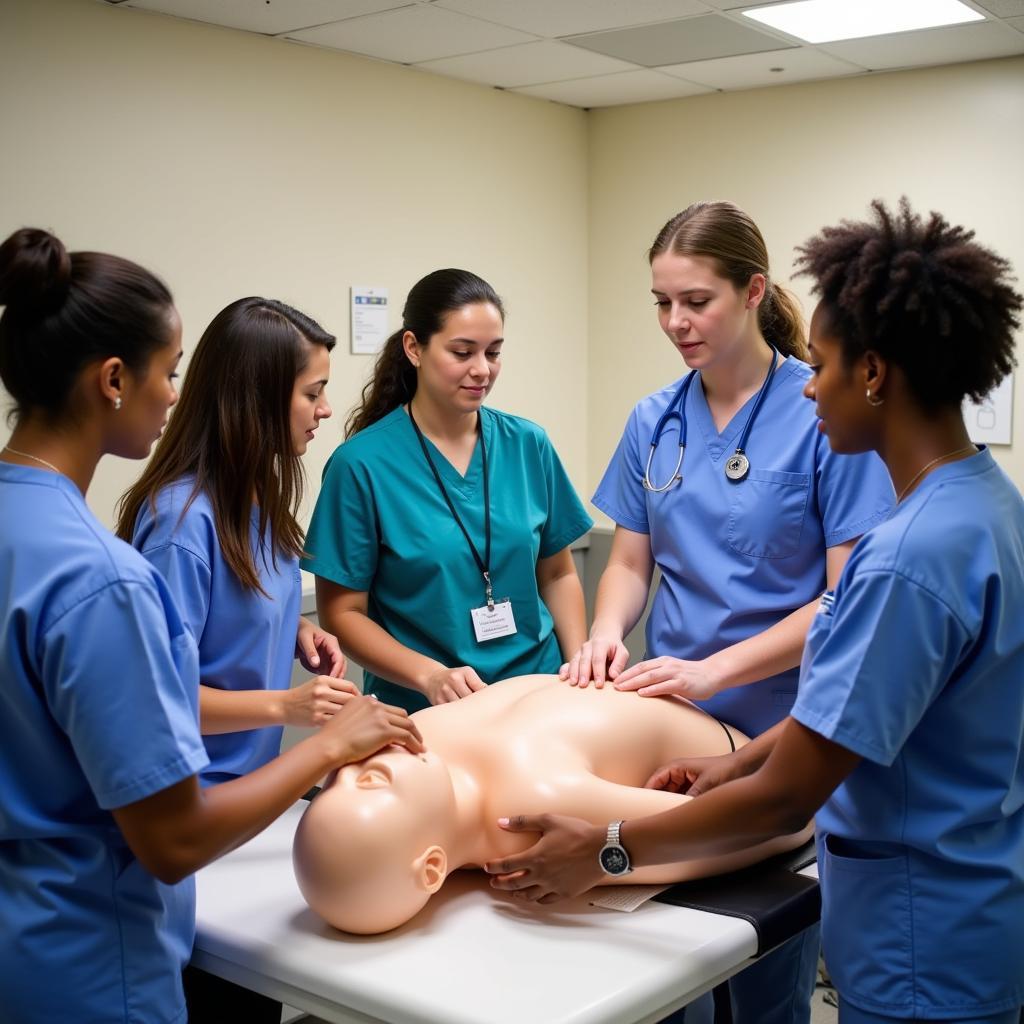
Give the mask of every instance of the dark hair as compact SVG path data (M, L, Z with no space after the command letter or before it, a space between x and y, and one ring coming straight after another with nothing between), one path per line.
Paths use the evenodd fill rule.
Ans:
M307 316L280 301L251 296L231 303L215 317L204 333L190 361L175 411L140 480L119 500L117 534L130 542L140 508L147 500L154 511L156 495L164 487L189 474L195 474L195 484L186 509L201 491L211 500L219 543L228 565L245 588L262 591L250 539L250 519L254 498L258 505L260 537L269 529L271 553L276 565L276 554L302 555L304 535L295 518L302 497L304 474L291 438L290 409L295 379L309 360L310 345L332 349L336 339Z
M133 262L108 254L92 252L68 253L58 238L43 229L21 228L0 244L0 304L6 307L0 321L0 378L16 404L11 414L18 419L35 410L52 420L64 416L75 381L86 364L118 356L133 374L144 378L152 353L169 342L171 325L168 314L174 303L170 291L158 278Z
M864 352L872 349L901 368L914 395L926 410L959 405L966 395L979 401L1011 370L1015 362L1013 332L1018 326L1023 297L1011 288L1010 262L974 241L974 232L951 224L936 211L926 221L912 211L905 195L894 214L879 200L872 201L873 220L827 227L798 249L799 272L815 278L814 292L822 297L830 325L842 343L844 360L849 366Z
M760 231L749 215L730 202L718 201L695 202L670 219L658 233L648 252L649 263L664 252L680 255L706 257L713 260L718 274L739 289L746 287L754 273L764 275L767 283L765 296L758 309L758 322L763 336L785 356L792 355L803 360L807 358L806 337L799 303L790 291L771 281L767 248Z
M501 299L487 282L471 272L457 269L442 269L433 272L419 280L409 292L402 314L402 326L388 338L377 359L371 379L363 389L360 403L349 416L345 428L345 438L350 437L374 423L411 398L415 394L417 383L416 371L405 355L402 341L405 331L410 331L421 345L426 346L432 336L442 330L445 317L450 313L467 305L485 303L495 306L504 321L505 311Z

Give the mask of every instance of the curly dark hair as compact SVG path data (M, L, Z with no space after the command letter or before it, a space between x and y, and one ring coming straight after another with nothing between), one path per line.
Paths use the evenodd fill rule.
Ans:
M845 221L824 229L797 250L798 273L815 278L814 292L821 297L848 364L870 349L901 368L915 397L926 410L959 405L966 395L980 401L1015 365L1013 331L1020 326L1021 295L1013 290L1009 262L974 240L974 232L952 224L935 211L926 220L913 212L905 195L894 214L879 200L872 201L873 220L862 222Z

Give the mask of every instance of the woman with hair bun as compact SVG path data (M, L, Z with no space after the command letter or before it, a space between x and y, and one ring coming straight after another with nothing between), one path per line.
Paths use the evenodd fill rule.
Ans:
M84 501L97 464L105 454L146 458L177 398L174 379L181 354L181 325L167 286L135 263L99 252L68 252L55 236L39 229L21 229L0 244L0 378L14 401L14 431L0 453L0 691L0 777L5 781L0 831L0 932L7 937L0 963L0 1014L17 1022L112 1021L181 1024L188 1018L180 974L192 951L195 890L187 875L260 831L333 767L361 758L394 741L420 752L419 734L404 712L357 696L318 733L247 777L202 790L197 775L208 763L197 725L198 674L195 644L159 574L140 554L102 528Z
M544 431L533 423L483 405L500 373L505 309L490 284L466 270L444 269L429 274L413 286L403 309L403 326L388 339L358 407L347 422L346 440L329 461L308 534L304 567L316 574L319 618L367 671L365 690L411 711L461 698L495 680L531 673L553 673L586 636L583 593L568 546L592 525Z
M599 584L591 635L561 671L575 685L606 682L648 696L675 694L698 702L705 710L753 737L779 725L795 700L800 653L820 593L835 583L856 539L890 514L893 493L881 462L872 454L841 460L832 455L801 392L809 377L803 321L796 299L771 276L765 239L750 216L730 202L695 202L661 227L648 252L659 324L690 372L639 402L592 501L616 523L609 560ZM807 1024L817 967L818 931L812 927L729 982L733 1012L738 1024ZM644 612L656 566L660 574L646 626L646 653L630 668L623 640ZM691 1020L709 1016L709 998L689 1011Z
M1010 371L1023 298L1012 288L1008 263L936 212L922 219L903 201L895 212L876 200L870 221L829 226L800 249L800 263L821 298L811 321L810 355L814 374L804 387L820 418L820 429L835 453L877 452L888 468L898 500L893 516L864 536L854 549L835 588L823 594L808 635L796 702L782 729L713 764L714 781L699 799L666 814L624 822L620 837L634 864L643 865L737 848L792 830L816 813L825 958L840 998L840 1024L892 1024L899 1021L955 1021L961 1024L1018 1024L1024 994L1024 500L987 451L970 443L961 410L964 397L981 398ZM563 818L527 854L490 866L504 876L494 883L531 899L569 895L592 885L604 831ZM656 773L649 786L684 790L708 771L708 763L680 760ZM537 829L528 818L516 827Z

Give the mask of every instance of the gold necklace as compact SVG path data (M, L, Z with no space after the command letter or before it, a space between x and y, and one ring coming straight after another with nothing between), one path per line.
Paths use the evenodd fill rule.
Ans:
M968 445L951 452L944 454L929 462L918 471L897 497L896 502L898 505L912 488L926 472L944 460L972 451L977 451L976 446L972 443Z
M61 470L49 462L35 455L14 449L8 445L4 445L3 450L7 451L13 454L36 461L52 470L56 473L63 475Z

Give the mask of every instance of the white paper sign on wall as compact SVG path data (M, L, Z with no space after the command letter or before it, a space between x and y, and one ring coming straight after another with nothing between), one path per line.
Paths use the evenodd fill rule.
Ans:
M978 443L995 444L1010 444L1012 440L1013 374L1010 374L978 404L967 398L963 404L963 413L969 436L971 440Z
M351 286L351 353L356 354L374 354L380 351L388 336L388 289L380 287Z

